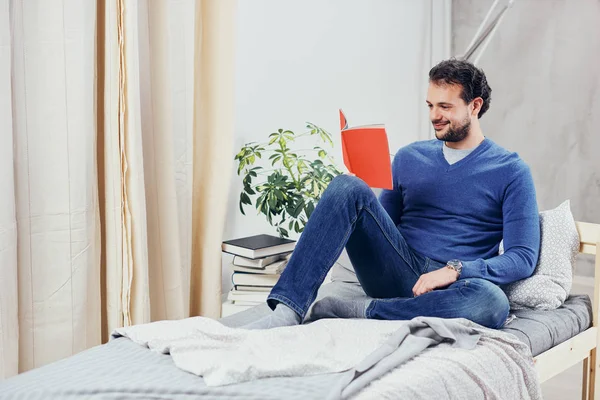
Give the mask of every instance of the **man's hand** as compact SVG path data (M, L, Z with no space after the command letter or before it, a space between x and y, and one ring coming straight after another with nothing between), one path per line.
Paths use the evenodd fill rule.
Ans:
M437 288L443 287L455 282L458 278L458 274L453 268L445 267L434 271L421 275L412 290L415 297L431 291Z

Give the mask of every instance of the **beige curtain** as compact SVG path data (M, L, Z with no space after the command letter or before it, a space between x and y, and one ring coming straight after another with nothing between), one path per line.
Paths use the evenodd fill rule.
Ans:
M229 176L232 168L233 72L235 0L139 0L58 1L0 0L0 379L70 355L107 340L110 331L119 326L198 315L217 317L220 309L220 240L225 219L228 185L218 177Z

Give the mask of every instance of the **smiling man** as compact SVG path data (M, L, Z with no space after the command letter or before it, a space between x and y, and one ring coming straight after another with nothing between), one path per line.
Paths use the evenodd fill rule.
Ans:
M484 72L466 61L446 60L431 69L426 102L437 139L416 142L400 149L393 159L393 189L383 191L378 199L360 178L344 175L334 178L326 190L311 217L281 278L268 297L271 314L245 327L252 329L298 324L303 320L325 276L345 247L361 284L370 300L351 301L327 296L314 304L313 313L319 317L362 318L405 320L420 316L448 318L466 318L487 327L498 328L503 325L509 312L508 300L499 286L531 276L537 263L540 241L540 225L534 185L529 168L517 154L504 149L483 135L479 122L490 106L491 92ZM498 256L499 243L503 238L505 252Z

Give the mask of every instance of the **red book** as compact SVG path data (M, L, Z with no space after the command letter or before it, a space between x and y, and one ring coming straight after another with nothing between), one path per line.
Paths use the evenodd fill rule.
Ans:
M340 118L341 137L344 163L349 171L364 181L372 188L377 188L392 189L392 176L389 146L386 131L384 125L378 125L360 126L349 128L346 118L342 110L339 110Z

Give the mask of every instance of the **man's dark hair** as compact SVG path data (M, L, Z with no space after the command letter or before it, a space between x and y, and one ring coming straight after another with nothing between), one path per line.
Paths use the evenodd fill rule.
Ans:
M462 86L461 98L468 104L475 98L480 97L484 100L478 115L480 119L489 108L491 100L491 89L488 83L484 72L469 62L455 59L449 59L441 62L432 68L429 73L430 82L437 84L458 84Z

